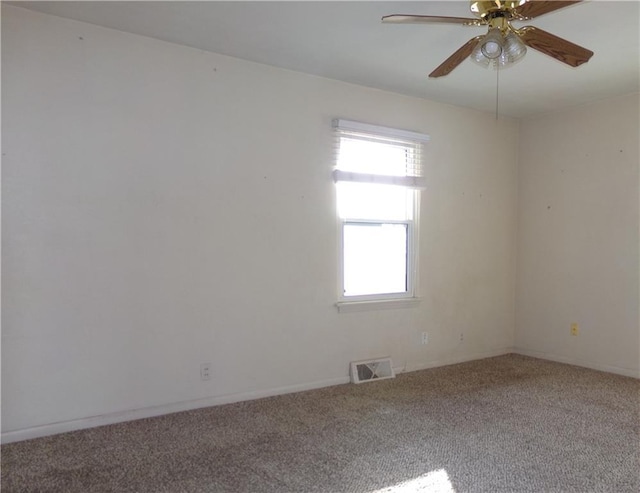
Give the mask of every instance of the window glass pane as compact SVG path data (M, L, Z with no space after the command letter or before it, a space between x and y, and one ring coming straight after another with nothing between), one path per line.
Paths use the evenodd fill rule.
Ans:
M407 173L407 150L405 146L365 140L342 137L340 140L340 146L337 165L339 169L347 171L354 172L395 176L405 176Z
M338 213L341 218L393 220L412 220L414 191L409 189L397 186L348 182L339 182L337 186L337 197Z
M344 296L353 296L392 293L402 293L407 291L407 250L408 228L407 224L353 223L345 223L343 232L344 252Z

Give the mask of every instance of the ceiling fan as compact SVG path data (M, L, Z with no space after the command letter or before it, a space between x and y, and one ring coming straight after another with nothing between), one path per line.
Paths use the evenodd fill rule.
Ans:
M525 55L527 46L552 57L570 66L575 67L587 62L594 52L533 26L527 26L517 29L510 23L514 21L525 21L579 2L582 0L565 1L499 0L485 0L477 1L471 0L470 10L477 18L395 14L382 17L382 22L387 23L405 24L418 23L422 24L437 23L459 24L465 26L488 26L487 34L474 37L457 50L428 76L434 78L447 75L468 57L484 67L506 68L518 61Z

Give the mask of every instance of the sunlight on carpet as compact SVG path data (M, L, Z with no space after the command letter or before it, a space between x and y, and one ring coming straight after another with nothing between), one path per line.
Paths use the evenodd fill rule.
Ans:
M456 493L445 469L440 469L428 473L422 476L391 486L369 492L370 493L406 493L425 492L434 493Z

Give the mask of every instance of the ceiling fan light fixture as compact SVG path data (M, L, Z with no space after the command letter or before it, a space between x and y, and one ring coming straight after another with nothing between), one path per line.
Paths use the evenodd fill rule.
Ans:
M518 35L512 31L509 31L505 38L504 42L503 51L500 57L500 62L501 66L507 64L511 65L523 58L527 51L526 45L523 43Z
M508 68L523 58L527 51L526 47L519 37L515 32L510 31L504 36L497 30L500 37L501 47L500 54L496 57L490 58L485 55L486 38L491 32L477 43L470 56L471 60L477 64L485 68L498 68L503 69Z
M469 58L474 62L480 66L484 68L488 68L492 60L484 56L481 49L481 42L478 42L471 54Z
M489 31L479 43L482 54L487 58L491 60L500 57L503 51L504 40L500 29L495 27L489 30Z

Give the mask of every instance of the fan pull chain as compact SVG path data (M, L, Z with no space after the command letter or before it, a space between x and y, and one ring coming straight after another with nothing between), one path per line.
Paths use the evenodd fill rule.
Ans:
M496 120L498 120L499 98L499 72L500 72L498 63L496 63L496 97L495 116Z

